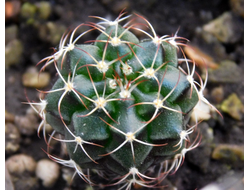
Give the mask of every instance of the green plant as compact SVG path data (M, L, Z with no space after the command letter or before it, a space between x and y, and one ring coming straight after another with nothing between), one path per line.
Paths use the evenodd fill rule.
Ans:
M171 171L176 171L184 159L187 152L197 147L200 141L199 134L191 144L188 136L192 134L198 123L190 127L188 122L193 109L199 102L199 100L209 104L202 94L205 86L201 80L200 84L194 80L195 68L195 63L187 59L181 48L187 40L176 35L158 37L150 23L143 16L135 15L145 22L153 35L139 28L140 24L130 22L123 27L119 24L130 16L122 17L125 13L121 13L115 21L110 21L100 17L93 17L101 20L98 24L91 23L79 25L71 34L65 34L60 41L59 48L53 55L43 59L39 63L45 62L42 71L49 65L54 65L59 77L50 91L40 91L46 94L45 98L39 103L29 103L38 113L43 118L38 130L43 129L45 139L49 144L51 140L55 140L66 143L69 160L62 159L47 153L50 158L61 164L74 168L79 175L88 183L94 186L99 185L83 172L94 168L100 176L109 176L111 181L109 185L120 185L120 189L129 189L135 184L147 187L153 187L159 185L161 180ZM93 30L99 31L100 35L95 39L82 44L76 44L79 39ZM54 130L49 140L46 139L45 124L51 125ZM91 28L74 39L74 35L81 26L87 26ZM140 41L131 31L138 31L145 35L149 38ZM159 173L154 177L148 168L158 167ZM184 58L178 58L177 53L181 49ZM55 137L55 133L61 133L62 139ZM186 72L181 66L183 62L186 67ZM68 36L70 40L66 46ZM191 63L192 70L189 69Z

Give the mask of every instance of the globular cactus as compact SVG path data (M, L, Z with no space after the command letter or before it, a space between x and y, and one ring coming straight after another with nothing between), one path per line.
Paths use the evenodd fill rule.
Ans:
M91 23L79 25L71 34L65 34L60 42L58 51L42 60L39 64L45 61L44 69L49 65L54 65L59 77L50 91L41 92L47 95L38 103L29 103L38 112L42 119L39 130L43 127L47 124L51 125L54 131L50 136L49 142L54 139L65 143L69 156L69 160L64 160L48 153L49 157L59 163L74 168L79 175L88 183L94 186L99 184L84 172L95 169L100 176L110 176L110 185L120 185L120 189L129 189L135 184L147 187L158 186L163 178L171 171L176 171L184 159L186 152L191 150L198 146L200 139L198 134L193 142L188 142L189 136L194 130L198 123L190 127L188 124L193 108L201 101L209 104L202 94L205 85L200 78L200 83L194 81L195 69L195 63L185 57L184 52L182 58L177 58L177 52L182 51L181 46L186 44L186 39L175 35L158 37L150 23L141 16L137 15L152 32L147 32L139 28L140 24L130 22L123 26L119 24L130 16L122 17L125 13L121 13L115 21L111 21L95 16L94 18L102 19L98 24ZM95 40L89 40L82 44L77 44L78 40L93 30L101 32ZM91 28L74 39L77 29L83 25ZM132 31L140 32L148 38L140 41ZM152 176L152 167L158 168L157 175ZM62 138L55 137L55 133L60 133ZM185 69L181 68L181 64L185 65Z

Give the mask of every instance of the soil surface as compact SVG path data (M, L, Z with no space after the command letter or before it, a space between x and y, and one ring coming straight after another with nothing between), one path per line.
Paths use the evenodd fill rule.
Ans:
M244 146L244 114L243 109L233 103L222 110L223 102L235 93L240 103L244 105L244 48L243 29L244 13L235 10L236 5L232 2L239 2L239 6L243 6L242 1L216 0L205 1L195 0L180 0L170 1L150 0L146 1L142 0L133 1L129 0L85 0L81 1L63 0L49 0L50 14L41 18L39 11L27 16L22 10L25 2L35 5L41 1L29 0L20 2L17 13L7 17L5 25L6 29L14 25L18 28L16 34L6 41L6 46L16 38L22 43L22 52L16 61L5 67L5 97L6 123L15 124L20 132L20 138L18 150L5 151L5 159L8 160L11 156L23 153L32 157L36 162L48 156L42 151L46 149L46 144L43 139L38 137L36 132L23 132L17 122L16 117L26 117L29 106L21 102L27 102L27 96L30 100L39 101L38 93L35 88L24 86L22 79L27 69L34 66L43 58L53 53L52 47L57 48L60 41L55 38L61 36L63 32L87 21L94 21L87 16L96 15L112 19L116 18L121 10L125 7L128 14L137 13L144 16L153 26L159 37L166 34L173 35L178 30L178 35L190 39L190 44L194 45L213 58L214 62L221 66L223 61L230 60L241 74L236 76L230 75L224 80L220 80L222 74L211 71L211 76L215 76L215 80L209 80L206 89L206 95L210 102L216 106L223 116L223 120L217 113L213 113L210 119L202 122L199 126L203 137L201 146L187 153L185 161L176 173L168 176L164 183L168 185L159 189L167 189L190 190L201 189L212 183L218 183L221 189L225 190L230 188L239 190L243 189L244 168L242 147ZM240 31L240 36L233 40L217 40L210 42L205 37L202 27L227 12L232 13L235 20L233 27ZM30 189L45 190L53 189L62 190L70 189L74 190L87 189L86 185L77 175L72 183L68 185L61 175L52 188L45 188L40 180ZM43 89L49 90L56 77L54 67L46 69L52 79ZM215 149L222 145L227 145L222 154L217 157L213 155ZM229 110L230 106L236 108L236 116ZM94 32L89 38L93 40L96 36ZM59 32L54 34L50 27ZM14 49L11 56L16 56ZM106 189L117 189L112 187ZM230 72L230 68L225 71ZM8 138L6 133L6 143ZM16 186L16 190L21 189ZM42 67L38 66L38 70Z

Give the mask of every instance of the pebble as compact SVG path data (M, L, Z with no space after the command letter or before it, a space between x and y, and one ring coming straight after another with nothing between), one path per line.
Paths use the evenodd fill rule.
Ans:
M12 25L5 28L5 44L7 44L12 41L12 40L17 38L18 32L18 26L15 24Z
M224 175L218 178L217 180L210 183L204 187L199 190L244 190L244 174L233 172L235 171L231 171L229 172L228 172Z
M23 46L22 42L18 39L14 39L8 43L5 47L5 66L7 70L11 65L19 64L18 63L20 62L23 51Z
M12 18L18 17L19 13L20 13L21 1L6 1L5 4L5 20L7 20L14 19Z
M222 14L222 15L211 21L207 24L203 26L203 30L209 33L210 33L217 38L220 42L227 43L234 43L238 41L242 36L243 29L240 29L240 23L236 22L238 21L231 12L226 12Z
M235 93L233 93L226 98L228 99L226 99L222 102L221 109L223 112L227 113L233 118L237 120L241 120L243 116L244 112L244 106L240 99L238 97Z
M15 115L15 124L18 128L21 134L27 135L30 136L34 134L36 132L37 128L39 125L37 114L35 113L31 107L29 108L28 109L26 115L22 116Z
M36 169L36 175L40 180L41 178L43 186L48 188L53 187L53 186L59 177L60 173L60 168L58 164L50 160L46 159L43 159L38 161Z
M211 109L211 107L202 101L199 101L193 109L193 111L191 115L191 121L193 121L195 123L197 121L205 120L209 120L211 117L211 113L210 115Z
M53 22L45 22L47 23L37 25L37 29L39 32L38 34L40 39L43 41L49 42L50 43L54 46L57 46L59 43L62 36L67 29L66 28L64 25Z
M20 146L20 144L21 138L20 133L18 129L14 124L7 122L5 125L5 152L9 154L13 153L19 150Z
M242 17L244 17L244 0L230 0L230 5L233 12L238 15Z
M224 97L224 91L222 86L218 86L220 87L215 87L211 92L211 96L213 100L213 102L217 103L217 104L221 103Z
M21 13L20 13L22 18L29 19L34 18L35 14L37 10L36 6L34 4L27 2L25 2L21 7Z
M5 112L5 122L9 122L13 123L14 121L15 115L11 113L9 113L6 109Z
M221 160L227 162L231 164L236 164L234 163L242 162L244 159L244 146L242 145L223 144L222 144L220 144L216 146L212 153L212 158L216 160Z
M6 166L10 174L19 175L23 175L24 172L33 173L35 172L36 166L37 165L35 160L32 157L25 154L17 154L8 158L6 162Z
M241 70L236 63L230 60L224 60L219 63L219 67L216 69L208 69L208 82L221 83L225 82L228 83L236 83L242 81L243 79L242 71Z
M35 5L37 8L38 15L40 19L47 20L49 17L52 11L51 7L51 3L46 1L42 1L35 3Z
M50 80L50 74L47 72L43 72L39 73L34 67L30 67L22 76L22 82L25 87L37 88L38 89L46 87L49 84Z
M199 48L191 45L189 45L184 47L184 51L189 58L194 61L197 66L204 68L210 68L214 69L218 68L218 64L216 63L215 62L213 58L204 52Z
M5 165L10 175L12 181L15 188L13 189L24 190L34 190L38 188L38 180L35 176L35 171L37 163L36 162L32 157L25 154L17 154L10 157L6 160Z

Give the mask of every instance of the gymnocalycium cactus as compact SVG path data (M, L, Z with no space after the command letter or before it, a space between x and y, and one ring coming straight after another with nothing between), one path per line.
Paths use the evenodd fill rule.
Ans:
M114 22L101 17L93 16L102 21L97 24L93 23L81 24L69 34L65 34L60 42L58 51L40 61L39 63L46 62L42 69L53 64L59 77L50 91L41 92L47 95L38 103L29 103L38 113L42 119L39 129L43 128L45 138L45 124L51 125L54 131L50 136L48 143L53 139L65 143L69 156L68 161L47 153L50 158L61 164L74 168L81 178L93 186L98 185L85 171L95 169L100 176L110 176L110 185L120 185L120 189L129 189L135 184L147 187L154 187L159 185L161 180L171 171L176 171L184 159L186 153L199 145L200 138L198 134L193 142L189 142L189 135L192 134L197 125L189 126L188 122L193 109L201 101L211 106L202 93L206 84L198 75L200 83L194 81L195 69L195 63L186 58L181 48L187 40L176 35L172 36L166 35L158 37L152 26L146 19L139 15L135 15L144 21L151 32L147 32L139 28L140 24L129 22L123 26L119 24L130 16L123 17L123 11ZM77 44L78 40L88 33L95 30L101 33L95 40L90 40L83 44ZM74 38L76 32L83 25L91 28ZM132 31L140 32L149 38L140 41ZM152 167L159 168L157 175L152 176ZM184 58L178 58L176 53L181 50ZM62 138L55 137L55 133L60 133Z

